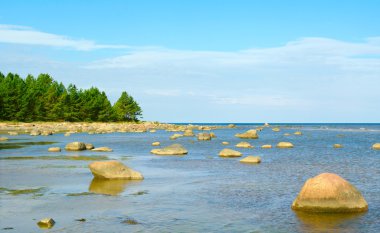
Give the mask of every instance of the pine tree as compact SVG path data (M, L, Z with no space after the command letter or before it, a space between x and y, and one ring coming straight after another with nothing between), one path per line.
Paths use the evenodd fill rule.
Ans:
M137 103L133 98L133 97L128 95L127 92L124 91L114 106L114 110L116 115L116 119L119 121L138 121L142 114L142 111L140 107Z

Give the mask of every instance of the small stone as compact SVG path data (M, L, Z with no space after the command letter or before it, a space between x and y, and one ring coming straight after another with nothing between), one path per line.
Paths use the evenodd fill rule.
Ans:
M236 147L241 148L253 148L253 147L250 143L246 142L241 142L237 144L236 143Z
M94 177L102 179L123 179L140 180L144 179L141 173L134 170L126 166L122 163L118 161L113 160L111 161L97 161L90 164L89 163L89 167Z
M258 139L258 137L257 130L253 129L252 129L250 130L249 130L243 133L239 134L235 134L236 137L246 139Z
M333 147L336 148L343 148L343 145L339 144L334 144Z
M302 132L298 131L293 134L295 135L302 135Z
M183 137L183 135L181 134L175 134L169 137L171 138L169 139L174 140L178 138Z
M266 144L267 145L262 145L261 148L264 149L268 149L272 148L272 145Z
M154 142L153 141L152 146L159 146L160 144L160 142Z
M19 134L16 132L12 131L7 133L11 136L17 136Z
M229 142L223 141L225 142L222 142L223 145L229 145Z
M372 148L376 150L380 150L380 143L377 143L373 144Z
M261 158L258 156L248 156L239 161L242 163L259 163L261 162Z
M223 149L223 150L219 152L219 156L222 157L241 157L242 155L242 153L241 152L230 149Z
M50 229L51 228L54 226L55 222L52 218L43 218L45 219L41 219L37 224L40 228L46 229Z
M277 148L293 148L294 147L292 143L288 142L281 142L277 144Z
M90 151L103 152L112 152L113 150L111 148L107 147L97 147L99 148L95 148Z
M280 131L280 128L276 127L271 129L273 130L271 131L278 132Z
M172 145L171 145L161 149L155 149L151 150L152 155L153 154L160 155L183 155L188 153L188 152L182 145L178 144L174 144Z

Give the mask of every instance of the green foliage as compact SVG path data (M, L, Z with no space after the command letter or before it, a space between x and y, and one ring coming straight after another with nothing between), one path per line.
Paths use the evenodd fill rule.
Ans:
M141 109L134 99L124 91L118 101L112 106L106 94L95 87L88 89L82 90L71 84L66 88L63 84L53 80L51 76L47 74L41 74L36 78L29 74L24 80L16 74L9 73L6 77L0 71L0 120L17 121L24 121L28 122L33 121L101 121L105 122L112 121L138 121L142 114Z

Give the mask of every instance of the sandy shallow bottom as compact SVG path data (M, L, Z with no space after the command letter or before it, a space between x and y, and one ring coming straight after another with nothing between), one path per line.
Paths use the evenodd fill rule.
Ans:
M380 125L353 126L349 125L332 127L300 125L287 127L282 126L280 132L264 129L257 140L243 140L236 138L234 134L255 127L249 124L232 129L223 129L215 130L217 137L211 141L198 141L192 137L180 138L174 141L168 139L173 133L159 130L155 133L118 133L95 135L81 133L65 137L61 134L33 137L28 135L8 136L10 140L5 143L40 142L54 142L53 144L37 143L17 148L0 150L0 231L7 232L207 232L378 232L380 228L380 151L371 150L371 144L380 141ZM369 204L369 211L363 214L337 215L312 215L292 211L290 205L307 179L323 172L334 172L348 180L360 190ZM129 166L143 173L145 179L141 181L95 181L87 166L92 161L82 160L50 159L55 156L106 156L112 159L119 159ZM47 152L48 147L57 146L63 148L66 143L77 140L92 143L96 146L109 146L114 152L94 152L88 151L51 153ZM183 145L190 151L187 156L162 157L150 154L153 141L160 141L163 146L176 142ZM258 165L240 164L239 158L225 159L217 157L218 152L224 148L237 149L245 155L261 155L262 163ZM278 141L290 141L296 146L292 149L261 149L260 145L269 144L275 145ZM57 222L51 230L40 230L36 223L40 218L51 217ZM235 148L234 145L242 141L249 141L255 148ZM284 136L283 133L293 133L299 130L303 132L302 136ZM340 149L331 148L336 142L345 146ZM11 158L31 156L35 159L13 159ZM229 146L221 145L223 141L231 142ZM29 190L23 194L14 190ZM87 221L76 221L83 218Z

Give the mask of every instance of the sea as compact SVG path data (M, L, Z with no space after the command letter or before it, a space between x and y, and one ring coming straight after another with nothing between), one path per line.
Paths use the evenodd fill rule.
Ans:
M51 136L4 135L10 139L0 143L0 232L173 232L353 232L380 232L380 150L371 149L373 144L380 142L380 124L271 124L258 133L260 139L238 139L235 135L263 124L236 124L236 128L226 128L211 130L217 136L210 141L199 141L194 137L183 137L173 140L168 138L175 133L159 130L154 133L121 133L99 134L77 133L67 137L62 134L55 134ZM358 214L311 214L293 211L290 207L306 180L325 172L335 173L348 181L360 191L368 203L369 212ZM141 181L106 180L102 181L94 179L88 167L92 160L115 159L142 173L145 179ZM150 153L154 141L160 141L162 147L177 143L182 144L189 152L184 156L159 156ZM240 158L222 158L217 155L225 147L243 152L243 157L250 155L260 156L262 163L253 165L240 163ZM98 152L90 151L70 152L63 149L66 143L80 141L93 144L97 147L106 146L112 148L113 152ZM36 222L45 217L54 218L55 224L51 229L40 229ZM274 146L281 141L290 142L295 146L291 149L279 149ZM236 143L248 141L255 148L235 148ZM55 153L47 151L49 147L62 147L62 152ZM263 144L271 144L273 149L261 149ZM272 132L272 126L280 127L280 132ZM333 144L342 144L343 148L333 148ZM301 131L303 135L293 135L297 131ZM203 125L224 125L207 123ZM230 145L222 145L225 140ZM195 134L204 131L194 130Z

